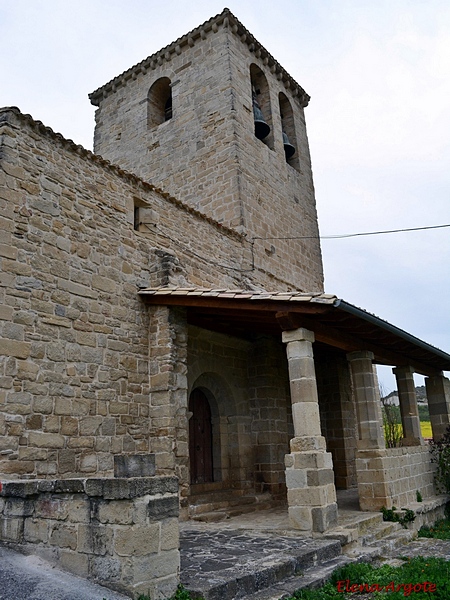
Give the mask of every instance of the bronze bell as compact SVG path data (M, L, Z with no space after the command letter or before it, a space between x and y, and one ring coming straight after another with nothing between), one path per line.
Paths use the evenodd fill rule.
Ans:
M265 122L263 114L254 94L253 95L253 111L254 115L255 135L258 139L263 140L270 133L270 129L269 125Z
M282 135L284 148L286 159L287 160L288 160L294 155L295 151L295 147L291 144L287 135L283 130Z

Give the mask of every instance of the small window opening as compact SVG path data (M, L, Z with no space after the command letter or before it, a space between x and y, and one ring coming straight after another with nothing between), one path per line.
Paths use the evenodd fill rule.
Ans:
M139 231L140 221L140 208L139 206L135 206L134 209L134 229L135 231Z
M148 127L151 128L155 127L171 119L173 115L172 93L171 82L169 78L163 77L154 82L148 93L148 110L147 119Z

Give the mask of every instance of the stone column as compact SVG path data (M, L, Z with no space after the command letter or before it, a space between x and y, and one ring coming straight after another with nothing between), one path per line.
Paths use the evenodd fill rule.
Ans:
M150 306L149 360L150 364L150 392L149 415L151 425L149 429L150 451L155 454L156 475L175 475L179 478L181 514L183 518L187 517L189 486L189 433L187 413L188 404L187 391L187 324L185 314L183 310L162 306Z
M414 371L413 367L397 367L392 370L396 377L402 423L403 427L403 436L402 445L407 446L420 445L424 444L421 432L415 387L413 375Z
M373 353L366 351L360 352L353 352L346 355L351 368L354 391L356 401L359 433L359 437L357 448L361 449L385 448L384 434L383 433L381 407L378 386L374 375L372 362L374 357Z
M283 342L287 344L287 352L294 431L295 436L290 442L291 453L285 456L287 492L290 522L293 527L306 533L324 532L337 524L337 507L333 468L331 454L326 451L325 440L321 433L317 388L312 347L314 335L311 331L300 328L295 330L283 332Z
M434 441L441 439L447 427L450 423L450 381L442 375L439 375L425 378L426 390L430 415L431 424Z

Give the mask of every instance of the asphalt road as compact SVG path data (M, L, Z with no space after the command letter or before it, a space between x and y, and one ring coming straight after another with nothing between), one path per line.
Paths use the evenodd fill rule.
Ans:
M32 555L26 556L0 545L0 600L129 600L129 597L112 591L107 588L97 585L53 567L47 561Z

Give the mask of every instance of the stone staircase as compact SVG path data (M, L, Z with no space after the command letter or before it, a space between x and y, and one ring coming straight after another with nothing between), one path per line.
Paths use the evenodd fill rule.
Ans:
M194 532L181 538L182 557L181 574L181 582L194 598L203 598L207 600L230 600L241 599L276 600L289 597L296 590L305 586L321 585L337 567L352 562L350 558L342 555L340 543L336 540L311 540L281 536L260 536L247 532L226 531L216 535L216 541L220 546L220 553L214 553L214 540L208 539L203 530L201 536ZM191 553L189 557L184 550L184 545ZM201 549L196 546L201 543Z
M189 519L202 522L219 522L230 518L236 516L248 513L267 509L271 507L273 503L270 494L244 494L239 490L234 490L227 488L223 488L221 482L197 485L195 492L189 497Z
M415 530L405 529L398 523L392 522L385 522L381 513L359 513L358 517L353 517L350 522L340 524L339 526L325 534L324 537L328 539L338 539L342 545L343 553L352 558L366 561L370 561L389 553L407 543L416 536Z
M334 570L351 562L360 561L370 562L395 550L415 537L415 531L403 529L398 523L384 522L381 513L352 512L341 518L340 525L319 539L302 538L293 530L268 530L232 529L232 520L227 523L228 529L220 529L221 523L207 525L203 522L202 527L212 528L184 533L182 537L182 584L192 593L192 597L208 600L281 600L291 597L296 590L319 587L327 581ZM190 566L183 559L183 545L191 554ZM206 511L198 515L209 515ZM243 506L255 506L251 503Z

